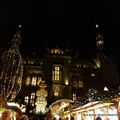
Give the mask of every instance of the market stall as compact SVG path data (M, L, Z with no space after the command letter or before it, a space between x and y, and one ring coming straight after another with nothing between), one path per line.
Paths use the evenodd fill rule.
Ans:
M14 105L15 106L11 105L7 105L9 104L7 102L4 98L0 97L0 119L7 120L12 120L10 119L15 120L19 117L20 118L24 117L23 116L22 112L20 108Z
M120 90L112 91L110 91L106 93L102 92L104 93L99 93L95 90L94 89L90 89L86 95L74 101L74 104L65 111L63 116L64 116L65 119L67 116L71 116L69 117L74 119L72 120L120 120Z
M97 102L93 102L87 103L87 104L80 107L76 109L74 109L71 111L70 111L72 116L74 116L74 119L77 120L83 120L81 119L88 120L96 120L98 117L102 119L100 120L118 120L118 114L117 109L115 105L115 103L111 102L107 102L107 103L100 101L95 101Z

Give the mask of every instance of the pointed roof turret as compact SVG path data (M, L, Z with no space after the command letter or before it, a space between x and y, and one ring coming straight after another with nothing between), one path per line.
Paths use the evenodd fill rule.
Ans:
M96 42L97 48L99 51L103 51L105 49L104 44L104 40L102 35L101 34L100 29L98 24L96 24L97 33L96 36Z
M18 49L20 44L21 44L21 38L20 31L21 25L17 26L19 27L17 31L14 35L11 41L12 45L11 47L16 48Z

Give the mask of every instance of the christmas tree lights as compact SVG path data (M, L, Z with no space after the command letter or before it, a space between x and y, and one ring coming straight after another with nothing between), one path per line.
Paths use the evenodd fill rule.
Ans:
M23 66L22 59L21 55L19 51L19 46L21 42L20 29L18 29L18 30L14 36L13 37L11 41L11 46L7 51L3 52L3 53L0 60L0 65L1 63L0 70L0 96L8 100L12 100L15 99L16 96L19 92L21 88L22 79L23 71ZM19 28L21 27L20 25Z

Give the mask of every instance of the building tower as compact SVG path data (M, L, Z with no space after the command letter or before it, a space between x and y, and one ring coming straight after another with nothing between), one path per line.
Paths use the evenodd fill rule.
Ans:
M11 46L8 51L3 52L3 55L2 53L0 64L1 62L0 71L0 95L4 98L8 100L8 101L11 100L11 101L15 99L15 98L19 92L21 88L22 78L23 72L23 68L22 59L21 55L19 51L19 46L21 42L20 30L21 26L22 25L20 25L18 30L14 36L13 37L11 41Z
M96 30L97 28L96 32L97 30L96 37L96 43L97 49L100 53L101 52L105 50L104 40L102 35L101 34L100 30L99 25L96 25Z
M117 81L119 81L118 70L116 62L117 62L116 60L116 56L112 54L109 54L108 49L107 50L104 44L104 40L103 37L100 33L100 29L98 25L96 25L97 30L96 41L97 52L96 63L97 67L100 68L99 71L99 77L101 81L101 85L97 85L100 87L102 88L100 89L104 89L105 86L109 89L117 88L118 85L116 84L120 83Z
M50 49L48 49L43 57L43 66L44 78L46 81L48 93L48 98L47 96L49 103L48 101L48 105L49 105L57 100L62 99L64 98L69 99L71 98L71 94L70 79L70 71L71 65L70 67L71 63L70 65L71 60L71 56L67 54L69 53L65 51L64 51L61 49L57 47Z
M101 57L105 56L103 55L105 51L104 39L100 32L100 29L98 24L96 24L96 30L97 28L96 33L96 40L97 54L96 61L95 61L98 68L102 67L101 66L101 59L104 59Z

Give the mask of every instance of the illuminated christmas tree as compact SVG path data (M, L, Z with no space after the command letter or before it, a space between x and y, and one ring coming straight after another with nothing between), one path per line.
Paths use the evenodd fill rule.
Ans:
M4 98L8 101L11 100L11 101L15 99L16 96L19 92L21 88L22 79L23 71L23 66L22 59L21 55L19 51L19 46L21 42L20 30L21 26L19 24L19 28L15 35L13 37L11 41L11 47L7 50L4 52L3 53L0 60L0 96Z

